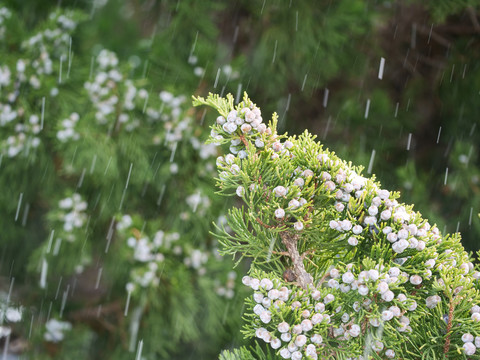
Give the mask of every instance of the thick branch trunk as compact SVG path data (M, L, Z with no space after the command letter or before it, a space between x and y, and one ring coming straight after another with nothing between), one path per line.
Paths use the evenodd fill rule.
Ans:
M281 238L283 243L286 247L290 258L293 264L293 270L296 276L296 279L298 283L302 288L307 289L309 285L313 283L312 277L305 269L302 258L297 249L297 244L299 237L298 235L294 234L285 231L280 233Z

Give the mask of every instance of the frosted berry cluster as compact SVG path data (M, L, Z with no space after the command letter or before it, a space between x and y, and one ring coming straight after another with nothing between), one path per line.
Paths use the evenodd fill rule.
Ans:
M191 244L181 241L179 232L173 232L167 233L161 230L154 232L153 236L149 236L146 231L139 231L135 224L135 220L129 215L123 215L117 219L116 229L119 236L125 239L127 247L130 249L131 258L135 261L130 274L130 280L127 285L127 291L132 292L141 288L158 287L163 274L164 278L168 278L168 270L165 260L174 258L177 262L183 263L185 267L194 270L198 275L203 276L207 274L207 263L211 255L211 251L192 247ZM216 283L216 290L219 295L227 297L233 297L233 289L235 276L229 275L224 284L218 280Z
M63 321L52 318L47 321L45 325L44 340L50 342L57 343L64 340L66 332L70 331L72 328L72 324L67 321Z
M57 132L57 139L61 142L66 142L72 140L80 140L80 135L75 129L76 125L80 118L78 113L72 112L69 117L61 121L59 130Z
M0 325L0 339L10 336L12 332L12 324L17 323L21 321L23 316L23 311L22 307L6 306L6 304L2 304L2 308L0 310L0 320L2 325Z
M140 125L140 120L133 111L137 105L137 102L141 102L141 107L148 99L148 92L144 89L137 89L131 80L128 80L119 67L118 59L115 53L104 48L97 56L96 60L97 66L94 73L93 81L87 81L84 86L95 109L96 109L95 118L100 125L109 125L109 132L119 131L121 128L127 131L132 131Z
M184 95L175 96L171 92L164 90L153 96L144 88L138 86L137 82L128 78L127 69L122 68L116 54L110 50L102 49L96 59L96 66L93 75L93 80L85 82L84 86L95 110L95 118L98 124L107 126L109 134L116 133L122 130L129 132L136 130L143 123L163 123L162 134L153 133L152 140L153 144L158 145L162 144L168 146L174 154L178 142L184 139L185 133L192 128L192 119L184 114L185 112L184 106L186 98Z
M0 85L2 92L0 99L0 127L5 134L0 142L0 153L12 158L22 154L29 156L41 143L40 133L43 129L43 109L49 96L55 96L59 93L55 85L62 82L62 74L65 78L69 70L68 62L69 56L70 36L77 24L69 14L54 13L50 15L47 26L22 43L22 48L25 58L16 58L15 62L7 61L0 66ZM5 32L3 25L5 19L10 17L10 12L5 8L0 8L0 35ZM26 92L28 87L35 98L26 105L24 98L19 95ZM29 111L32 104L35 111Z
M86 224L87 218L86 210L88 205L86 201L84 201L81 195L77 193L75 193L70 196L60 200L58 205L60 210L55 216L61 220L63 224L63 230L67 233L71 233L75 229L82 228ZM73 241L74 237L67 236L66 240Z
M162 134L155 134L153 138L153 143L158 144L162 143L172 150L173 154L176 150L177 144L189 136L186 135L192 130L193 124L193 119L189 116L185 114L185 103L186 97L183 95L176 96L170 92L164 90L159 93L160 105L157 109L151 106L146 109L149 121L154 122L161 121L164 127Z
M267 277L261 278L250 276L244 276L242 282L254 290L251 305L253 313L255 328L255 336L267 343L274 349L276 349L282 358L298 360L304 358L316 359L324 346L324 339L327 335L331 321L331 317L337 313L335 309L335 294L323 288L313 291L296 290L276 279L271 280Z
M194 193L188 196L187 195L186 201L192 212L197 214L200 216L204 215L208 208L210 207L211 203L210 198L199 190L196 190L198 191Z
M3 153L12 158L22 153L26 156L32 151L40 145L41 141L38 135L40 133L41 129L39 122L39 117L36 115L31 115L28 120L28 122L22 123L17 123L14 127L14 134L7 137L6 141L0 144ZM5 112L0 115L0 123L2 120L15 119L8 115L4 116ZM1 108L11 113L8 114L13 114L7 104Z

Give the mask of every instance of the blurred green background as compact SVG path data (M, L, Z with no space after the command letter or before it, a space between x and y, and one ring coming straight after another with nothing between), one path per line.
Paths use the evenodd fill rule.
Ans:
M79 348L89 349L80 358L133 358L136 352L124 343L132 327L131 319L109 319L111 326L78 312L87 302L89 309L118 302L121 316L125 302L130 262L120 255L113 260L99 255L104 249L105 233L114 219L130 164L144 163L145 179L133 179L126 208L139 214L135 226L143 231L147 220L153 229L163 227L181 233L185 253L196 247L215 247L209 236L210 224L223 214L226 203L216 198L213 179L214 155L209 158L198 157L198 144L206 138L215 114L190 110L189 96L231 92L238 100L244 90L262 108L264 120L275 110L279 115L281 131L300 135L306 128L339 156L365 168L364 175L374 174L386 189L400 191L404 202L415 204L415 209L445 232L461 232L465 248L475 253L479 248L480 221L478 217L480 198L479 146L480 46L479 1L378 1L358 0L320 1L264 0L213 1L109 0L83 1L10 0L2 2L15 16L4 39L0 65L28 55L20 44L44 24L51 11L77 9L82 19L72 35L70 82L61 87L59 102L50 101L51 121L60 123L63 115L75 111L89 113L91 106L82 83L91 78L94 61L103 48L115 52L125 74L148 92L166 91L184 99L180 116L194 119L182 141L187 145L173 149L180 171L171 171L172 148L162 142L171 133L167 126L157 133L163 148L153 146L145 139L158 129L151 125L136 133L104 143L97 127L84 128L91 142L82 144L84 157L69 169L60 165L76 155L78 147L54 145L55 135L46 135L44 152L35 161L30 158L1 164L3 229L1 266L6 294L14 277L18 301L25 305L24 326L15 330L15 340L26 345L16 352L27 358L71 358ZM145 345L142 349L144 358L213 358L224 348L236 346L240 341L242 289L233 300L223 301L204 293L208 285L172 260L170 281L161 296L154 290L134 301L153 310L139 322ZM45 343L40 329L36 338L30 324L43 324L61 303L57 287L38 291L39 260L53 225L47 218L54 200L62 199L64 190L83 190L90 203L109 190L118 203L99 200L106 212L97 212L91 231L91 251L85 261L92 273L86 281L94 284L99 267L106 270L104 289L88 301L80 297L67 308L65 317L73 322L76 333L61 345ZM87 178L84 188L77 186L94 153L116 152L118 147L118 174L107 179ZM186 199L199 188L212 203L206 214L186 213ZM20 192L29 201L28 227L14 221ZM183 305L187 312L171 316L186 284L196 289ZM212 260L209 274L225 280L232 263L219 265ZM43 95L30 90L21 94L38 110ZM55 282L76 256L76 250L64 254ZM166 187L166 196L162 206L155 206ZM115 176L121 176L122 185L114 191ZM8 139L9 132L0 127L1 140ZM142 105L138 105L137 117L142 121ZM211 328L211 333L202 332L202 325ZM203 312L219 310L215 317ZM158 160L159 175L152 170ZM122 143L136 150L124 150ZM194 292L206 295L200 300ZM8 96L3 89L2 102ZM227 326L224 318L233 318ZM52 169L47 181L42 179ZM162 345L150 346L156 340Z

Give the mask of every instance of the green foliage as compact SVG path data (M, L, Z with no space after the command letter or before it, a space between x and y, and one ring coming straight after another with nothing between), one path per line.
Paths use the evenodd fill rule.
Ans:
M413 207L398 202L399 194L381 188L380 182L360 176L361 168L354 167L322 147L308 131L296 138L276 134L276 114L267 127L263 122L259 108L245 95L243 101L234 106L231 94L224 98L211 94L206 98L194 97L194 105L209 105L221 113L213 126L210 141L231 143L228 154L217 159L219 175L217 183L223 195L236 195L243 200L244 207L230 210L228 218L229 231L223 230L218 236L226 254L237 254L253 258L249 272L241 281L255 291L246 301L244 337L261 339L276 352L277 358L327 358L388 359L393 358L416 359L421 352L437 358L480 358L473 343L480 339L479 288L480 272L475 270L472 260L461 244L459 234L442 236L436 226L431 226ZM244 349L230 356L247 356Z
M245 261L270 274L256 273L258 277L290 278L291 265L281 236L295 224L304 228L297 249L304 255L306 270L316 278L327 272L339 253L350 261L394 255L382 237L365 232L351 240L322 225L336 217L336 196L316 186L315 177L288 173L299 167L309 167L314 158L299 149L311 147L313 137L306 133L294 136L261 134L249 138L267 147L288 142L300 145L290 151L296 160L286 160L274 151L265 153L254 147L243 149L242 140L217 128L211 143L224 144L241 159L218 158L220 194L241 194L245 207L228 210L229 224L224 216L231 204L214 195L213 158L218 153L213 144L207 145L206 112L194 113L183 94L213 92L236 94L223 103L222 97L205 99L226 117L244 89L278 113L268 127L301 134L304 126L344 157L365 165L373 161L373 170L388 187L401 189L404 201L411 202L440 228L463 231L465 245L475 250L480 223L472 214L478 211L478 131L475 126L478 82L477 1L430 2L423 4L365 0L322 3L271 1L261 2L183 1L7 1L0 12L0 177L2 213L2 243L0 266L6 276L2 289L25 306L21 323L1 325L13 331L11 339L27 342L29 358L99 358L130 359L141 346L144 358L213 358L221 349L239 343L239 326L243 296L231 267L236 264L236 274L244 273ZM433 357L443 345L445 309L438 305L434 320L418 316L413 322L429 329L432 342L409 338L407 350ZM253 348L234 350L221 356L276 358L276 350L258 345L265 341L256 339ZM58 342L46 341L46 326L52 318L64 320L73 325ZM370 198L358 197L345 204L350 220L365 218ZM287 181L307 202L298 208L288 206L295 193L277 198L270 193ZM376 79L379 57L386 58L385 78ZM79 207L66 207L65 200L80 196ZM360 169L341 162L334 171L344 168L360 173ZM459 238L443 240L459 251ZM391 330L392 345L405 339ZM286 211L281 222L274 216L277 209ZM451 345L451 358L463 352ZM293 321L299 317L294 311L284 315ZM313 149L341 161L323 148ZM254 191L239 183L248 184L255 177ZM357 270L374 266L368 259ZM303 178L302 189L290 184ZM455 333L451 344L462 344ZM162 231L164 243L155 245ZM221 261L218 251L230 257ZM320 245L322 251L308 252ZM365 117L366 102L371 106Z
M20 328L15 336L29 338L28 357L67 359L75 353L80 357L131 358L140 347L144 358L182 356L196 349L206 356L216 356L231 336L216 334L218 327L239 328L241 313L225 314L237 305L237 273L231 270L232 262L219 258L214 239L210 236L211 220L223 217L224 201L213 197L213 158L216 154L215 146L203 144L205 129L190 110L184 96L174 94L176 86L154 83L149 78L135 76L131 63L121 61L115 52L102 48L92 55L74 52L74 43L80 49L87 33L78 29L80 21L88 21L88 16L80 11L65 11L58 9L31 30L21 24L26 33L17 39L9 35L16 27L6 20L2 46L10 49L1 60L0 151L1 180L3 209L3 255L14 261L2 265L11 267L10 276L23 286L31 287L22 300L23 306L33 309L22 314L33 322ZM11 21L16 16L2 8L2 14Z

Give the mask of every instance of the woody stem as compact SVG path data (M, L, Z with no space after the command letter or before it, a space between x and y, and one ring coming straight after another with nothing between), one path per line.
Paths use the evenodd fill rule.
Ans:
M282 242L286 247L290 258L293 264L293 272L295 273L296 277L298 283L302 288L307 289L309 285L313 283L312 276L306 271L304 266L302 257L299 253L297 247L297 243L299 239L299 235L295 234L286 231L282 231L280 235Z

